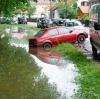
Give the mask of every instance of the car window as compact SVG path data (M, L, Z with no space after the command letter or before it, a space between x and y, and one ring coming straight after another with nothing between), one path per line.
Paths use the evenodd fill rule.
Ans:
M66 28L58 28L59 34L65 34L69 33L70 30Z
M73 22L68 22L67 25L69 27L73 27L74 23L73 25Z
M48 34L49 36L58 35L58 33L56 29L52 29L50 30L49 30Z
M79 24L75 22L74 21L74 26L79 26Z

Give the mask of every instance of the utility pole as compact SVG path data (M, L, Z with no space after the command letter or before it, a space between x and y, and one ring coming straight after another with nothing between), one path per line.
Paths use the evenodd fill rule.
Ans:
M50 20L52 17L52 12L51 7L52 1L50 0Z

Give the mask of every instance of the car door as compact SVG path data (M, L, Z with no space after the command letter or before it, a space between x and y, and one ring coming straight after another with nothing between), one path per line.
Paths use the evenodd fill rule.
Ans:
M62 42L67 42L71 43L75 41L76 39L76 34L73 33L69 31L72 31L66 28L62 27L63 28L58 28L59 34L60 35L62 36Z
M50 40L50 42L54 45L56 45L60 43L60 35L59 37L58 32L56 28L48 30L48 40Z

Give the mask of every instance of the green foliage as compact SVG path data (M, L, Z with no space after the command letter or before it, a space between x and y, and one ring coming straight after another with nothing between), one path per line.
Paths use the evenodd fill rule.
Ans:
M85 56L76 48L73 47L73 45L67 44L64 44L60 45L53 49L58 52L66 57L66 56L75 63L79 70L80 75L79 78L78 82L76 82L80 85L79 90L76 94L74 98L75 99L100 99L100 85L99 87L100 81L100 68L98 67L93 63L89 60L87 60Z
M68 5L67 7L65 3L63 6L64 7L59 8L58 11L60 15L61 18L63 18L67 17L67 13Z
M89 15L84 15L82 18L82 20L89 20Z
M1 15L6 16L12 16L14 12L17 8L20 8L24 5L28 5L29 4L28 0L0 0L0 16L3 16Z
M59 12L61 18L67 18L71 19L76 18L77 14L77 4L75 2L71 5L64 3L64 5L62 7L58 8L58 12Z
M83 19L81 20L84 25L85 23L85 26L89 26L89 15L85 15L81 18Z
M26 10L29 17L30 19L32 14L33 15L36 10L36 9L35 5L31 6L25 6L24 8L25 12Z

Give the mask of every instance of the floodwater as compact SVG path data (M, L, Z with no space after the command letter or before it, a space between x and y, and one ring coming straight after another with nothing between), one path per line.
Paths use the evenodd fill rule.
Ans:
M41 78L45 75L48 80L48 84L50 84L50 85L55 87L57 92L61 94L60 95L59 98L56 99L73 99L74 94L77 93L78 89L78 85L75 82L76 77L77 79L78 74L78 70L75 64L71 61L66 58L63 57L57 53L53 52L51 51L53 50L45 50L41 49L40 51L40 49L30 50L28 46L28 42L26 38L25 38L27 35L26 36L24 32L20 32L16 33L12 33L12 38L10 43L12 46L21 47L25 49L25 50L31 54L28 54L32 57L34 61L37 66L37 67L41 68L40 75L39 79L40 78ZM36 81L38 77L34 80Z

